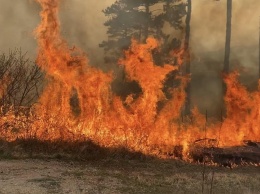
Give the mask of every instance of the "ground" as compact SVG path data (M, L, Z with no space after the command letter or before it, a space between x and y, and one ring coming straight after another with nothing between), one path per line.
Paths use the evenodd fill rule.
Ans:
M190 164L180 161L152 159L129 159L106 159L83 161L69 160L47 159L0 159L0 193L7 194L16 194L21 193L32 194L37 193L41 194L48 193L88 193L92 194L105 193L109 194L116 193L167 193L202 193L202 186L204 181L204 193L210 193L210 189L214 193L238 193L253 194L260 193L260 166L243 166L235 168L217 167L205 167L202 165ZM212 173L214 175L212 182ZM203 174L205 178L203 182Z

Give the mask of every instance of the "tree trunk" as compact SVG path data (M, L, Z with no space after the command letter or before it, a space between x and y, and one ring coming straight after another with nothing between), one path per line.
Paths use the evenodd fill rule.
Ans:
M229 71L229 65L230 51L231 35L231 27L232 11L232 0L227 0L227 15L226 32L226 38L225 49L224 66L223 72L226 73L230 72Z
M259 20L259 77L258 77L260 80L260 17Z
M143 42L146 42L147 37L148 39L149 31L150 16L149 0L146 0L145 3L145 11L147 19L147 23L146 21L144 28L144 33Z
M170 0L167 0L166 3L166 9L163 11L166 11L167 15L170 7Z
M231 29L232 11L232 0L227 0L227 14L226 31L226 35L225 50L224 63L223 72L224 74L228 74L230 69L229 60L230 56L230 52L231 34ZM224 112L224 116L226 116L226 111L225 102L223 98L223 100L221 110L221 112ZM224 96L225 96L227 88L226 89L226 85L223 81L222 86L223 97Z
M190 29L191 13L192 7L191 0L187 0L187 12L186 19L185 24L186 22L185 42L184 44L185 60L186 69L186 73L188 76L191 72L190 67L191 69L190 51L189 45L190 37ZM186 92L187 95L186 100L185 112L187 115L190 114L191 104L191 85L190 81L187 85Z

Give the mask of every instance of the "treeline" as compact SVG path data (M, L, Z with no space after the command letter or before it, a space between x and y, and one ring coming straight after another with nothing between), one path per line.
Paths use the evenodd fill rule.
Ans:
M192 7L192 0L118 0L114 3L102 11L108 19L104 24L107 28L107 40L102 41L99 45L105 52L105 64L115 67L119 58L123 56L123 51L129 48L132 37L143 44L150 35L159 40L161 44L161 48L153 51L153 57L156 65L171 64L176 66L176 61L169 53L175 49L184 48L184 53L183 68L180 70L182 75L189 75L191 66L189 43L190 39L190 27ZM42 90L44 79L43 73L35 63L30 61L26 55L19 50L0 55L0 107L11 106L24 106L29 107L37 100ZM140 93L141 89L137 83L130 83L125 79L123 70L114 70L119 72L118 77L114 83L114 89L119 95L126 96L130 93ZM229 68L229 60L231 33L232 0L227 0L227 17L226 40L226 46L224 64L224 71L228 74ZM166 88L176 86L174 79L175 75L180 72L175 71L170 74L165 82ZM187 92L186 109L185 113L189 114L191 105L190 104L190 85L188 84L186 91ZM177 38L175 35L176 30L181 32L182 36Z
M122 56L124 50L128 49L131 43L132 37L142 43L150 36L151 36L157 39L161 42L161 48L153 52L154 63L157 65L169 64L176 65L176 62L173 57L169 55L170 51L181 48L184 48L183 63L179 73L189 76L191 73L191 61L190 46L191 26L192 0L118 0L110 6L106 8L103 12L108 19L104 24L107 28L108 39L102 42L99 46L105 50L105 61L106 65L113 65L117 63L118 58ZM226 14L226 29L225 56L223 62L223 70L224 74L229 73L230 65L229 66L231 36L232 0L226 0L227 13ZM137 85L137 83L127 83L127 80L125 84L116 84L115 91L119 88L123 88L121 94L125 95L128 91L124 88L128 87L130 93L134 91L140 92L141 90ZM187 97L185 107L185 113L189 115L191 107L191 83L188 83L186 90ZM174 76L177 72L173 72L168 78L165 83L166 86L170 87L170 85L174 86ZM120 82L125 81L124 72L119 70L118 77L122 77L117 81ZM182 36L180 37L176 37L176 30L181 32ZM223 83L223 96L225 93L225 86Z
M108 19L104 24L107 28L108 39L102 42L99 46L103 48L105 52L105 65L111 65L115 70L116 68L113 64L117 64L118 57L122 57L124 50L128 49L131 43L131 39L135 39L143 44L150 35L160 41L160 49L155 49L153 52L153 58L156 65L161 65L166 64L177 65L176 60L169 52L183 48L184 48L184 64L182 64L181 74L185 75L190 75L190 59L189 46L190 32L191 10L191 0L186 1L180 0L118 0L113 4L102 11ZM141 92L141 88L134 82L129 83L125 78L123 70L118 70L117 78L114 83L114 89L119 95L126 96L130 93ZM167 88L178 85L174 78L178 72L175 71L170 74L165 82L165 91L167 96ZM190 86L188 83L187 90L187 97L186 109L188 115L190 106ZM180 31L181 37L176 37L176 31Z

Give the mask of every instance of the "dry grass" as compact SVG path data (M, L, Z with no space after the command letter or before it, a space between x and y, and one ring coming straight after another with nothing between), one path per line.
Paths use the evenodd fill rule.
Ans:
M0 158L13 159L40 158L44 159L48 158L52 159L75 160L85 161L86 160L96 160L108 158L119 159L139 159L152 158L151 156L147 156L139 152L132 152L123 147L115 148L108 148L102 147L94 143L90 140L78 141L65 141L61 140L51 141L42 141L37 139L31 138L33 139L18 139L14 141L10 142L4 140L0 140Z
M260 168L256 166L242 166L232 169L223 167L207 166L196 164L190 164L183 161L170 159L166 160L146 156L139 153L132 153L123 148L119 149L103 148L96 145L92 141L78 142L66 142L60 141L52 142L35 140L35 139L25 140L21 139L9 143L4 141L0 141L0 193L65 193L70 190L70 193L153 193L201 193L202 182L204 185L204 193L210 193L211 185L213 193L259 193L260 187ZM35 189L33 191L27 190L23 187L32 187ZM14 189L11 184L19 184ZM212 183L211 179L214 170L214 179ZM203 175L204 170L204 181L202 179Z
M139 160L135 159L131 160L127 159L115 159L108 158L104 159L84 161L45 160L41 159L11 160L0 160L0 193L110 193L167 193L201 193L202 169L203 165L188 164L182 161L151 159ZM215 167L215 176L213 186L213 193L259 193L260 187L260 171L259 167L248 166L231 169L220 167ZM209 193L210 185L209 177L206 176L205 187L205 193ZM210 172L212 167L206 167L206 172Z

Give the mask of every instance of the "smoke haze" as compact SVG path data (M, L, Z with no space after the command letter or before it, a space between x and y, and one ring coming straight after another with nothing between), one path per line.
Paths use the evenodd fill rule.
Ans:
M106 38L106 28L102 25L106 19L101 11L111 4L116 0L104 0L100 1L90 0L86 1L76 0L63 0L60 13L63 35L68 39L70 44L78 45L84 49L97 49L99 43ZM5 51L17 47L21 47L29 52L35 53L36 43L32 33L39 22L39 14L40 8L37 3L32 0L0 0L1 5L0 8L1 13L0 18L1 35L0 46L0 51ZM191 30L192 28L192 47L195 52L207 52L219 50L224 48L225 37L226 5L226 1L197 0L193 0ZM257 0L249 0L245 1L237 0L233 0L232 35L232 47L247 47L256 46L258 39L260 2Z
M191 29L191 47L193 55L192 60L192 103L194 105L198 105L201 112L205 112L207 110L210 115L216 115L220 116L222 111L222 83L221 72L223 68L226 25L226 0L217 1L199 0L193 1ZM233 0L232 19L231 51L230 60L230 65L231 69L239 69L241 76L240 80L251 89L255 89L257 86L258 72L258 59L259 47L258 43L259 33L259 20L260 2L256 0L240 1L242 0Z
M213 81L209 82L207 79L207 75L213 80L220 76L224 54L226 23L226 0L215 1L211 0L192 0L192 6L191 29L191 47L193 55L192 60L192 76L196 81L192 84L193 99L193 103L196 104L200 101L204 102L201 105L202 109L208 109L213 104L220 103L221 95L220 82ZM106 33L106 29L103 24L107 19L101 11L112 4L115 0L62 0L60 13L62 33L71 46L78 46L88 53L92 63L98 66L102 66L103 62L103 51L97 45L107 38ZM231 54L231 68L239 68L247 73L243 81L249 85L256 82L258 69L258 49L260 0L233 0ZM0 52L7 52L16 48L20 48L30 56L34 60L37 53L37 46L36 41L33 35L33 30L36 28L40 21L39 15L40 7L34 0L0 0L0 27L1 31L0 46ZM205 93L210 94L211 98L205 97Z

